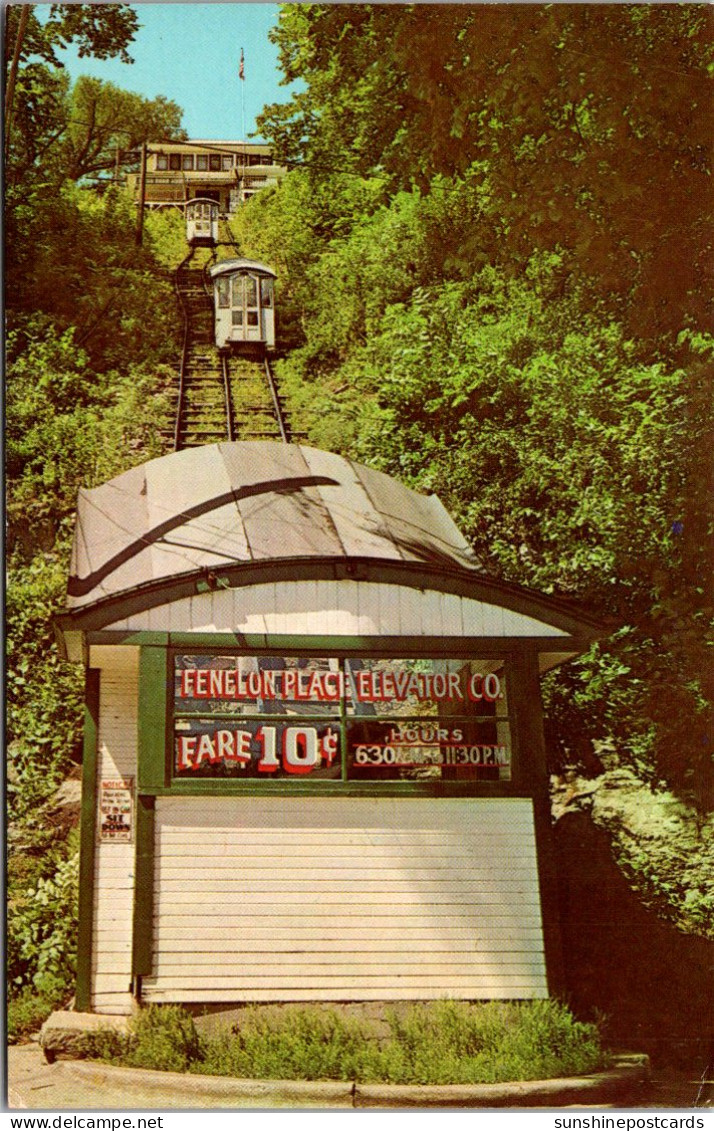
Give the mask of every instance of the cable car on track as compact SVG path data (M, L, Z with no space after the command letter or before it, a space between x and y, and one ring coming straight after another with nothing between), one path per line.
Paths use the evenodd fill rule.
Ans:
M193 246L200 245L214 246L218 241L218 222L219 206L216 201L204 198L196 198L187 202L185 206L186 230L186 236L188 244Z
M262 350L275 348L274 283L276 276L272 269L261 263L246 259L229 259L218 262L208 269L213 283L215 342L218 349L239 351L257 347Z

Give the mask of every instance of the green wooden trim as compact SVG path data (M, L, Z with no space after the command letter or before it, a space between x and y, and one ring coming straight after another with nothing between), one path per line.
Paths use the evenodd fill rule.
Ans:
M505 682L507 693L508 712L507 717L495 716L494 722L507 722L509 726L511 754L511 785L512 789L530 797L530 782L524 771L524 759L521 738L520 717L516 705L518 698L516 687L517 681L520 677L520 669L517 657L510 655L505 658L504 666Z
M168 783L167 750L167 714L171 692L167 653L165 647L141 647L140 659L138 717L139 721L138 748L138 788L145 790L163 786Z
M436 637L368 636L364 637L217 633L165 633L108 629L87 632L88 644L151 646L171 647L179 651L222 650L254 655L289 655L322 656L326 654L337 658L355 656L385 658L470 658L474 656L502 657L511 652L520 651L575 656L589 647L590 639L569 636L547 637Z
M155 804L153 796L141 796L137 797L136 812L136 832L135 837L136 857L133 915L132 956L132 975L134 979L152 973L153 923L154 848Z
M75 1009L80 1012L88 1012L91 1008L91 993L95 852L97 797L97 767L99 712L100 673L99 669L87 669L85 679L85 693L80 838L79 901L79 922L77 952L77 971Z
M510 781L447 781L419 782L371 779L344 781L338 778L309 781L292 781L287 778L272 782L266 782L260 779L241 780L228 778L206 778L194 780L175 777L169 786L142 791L145 796L280 796L308 796L312 797L337 796L368 796L373 799L390 796L459 797L467 798L496 797L530 797L531 795L515 789Z
M544 737L539 672L534 657L525 654L514 658L512 663L513 677L509 686L509 697L513 688L515 692L514 699L509 699L509 707L514 717L514 731L517 736L518 753L516 779L516 787L533 798L534 824L548 987L551 996L563 996L565 984L560 919L558 879L552 834L551 809Z
M75 630L62 631L57 618L53 618L53 634L60 657L71 662L81 662L86 668L88 664L88 648L85 631Z
M55 617L55 622L61 631L77 629L98 629L118 619L189 596L208 589L238 588L269 582L312 580L362 580L455 594L487 602L546 621L574 636L592 641L610 631L602 622L574 608L565 601L485 576L469 569L430 567L424 563L372 558L297 558L288 560L227 564L223 567L207 568L149 583L139 588L91 603Z
M141 647L138 714L138 789L136 817L136 858L133 921L132 974L135 979L151 972L152 950L154 862L154 800L151 791L164 786L169 780L167 761L167 716L170 688L167 649L161 646Z

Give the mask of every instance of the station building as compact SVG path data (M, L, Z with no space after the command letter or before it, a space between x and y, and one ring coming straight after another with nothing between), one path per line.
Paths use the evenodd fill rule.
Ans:
M602 628L561 601L488 577L441 503L344 457L303 446L259 441L224 443L182 451L147 462L96 488L80 492L66 610L56 621L65 656L86 666L77 1009L112 1014L130 1012L138 1001L214 1005L242 1002L542 998L561 988L561 963L539 682L541 673L586 649Z
M145 194L145 207L152 209L170 206L182 208L188 200L198 198L216 201L222 214L234 213L243 202L262 189L277 183L287 170L274 163L270 145L248 142L193 139L183 142L149 143L147 147L147 164ZM128 187L138 196L140 177L135 171L127 176Z

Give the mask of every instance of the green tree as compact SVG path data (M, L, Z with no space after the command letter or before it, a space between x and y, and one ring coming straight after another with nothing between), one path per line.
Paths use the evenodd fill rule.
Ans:
M39 15L37 4L10 4L6 10L6 57L9 63L15 54L21 63L32 57L37 57L54 66L62 66L56 51L74 43L80 57L91 56L102 59L118 56L125 63L133 62L127 50L140 25L135 11L128 4L88 4L74 3L41 5Z
M179 140L187 136L181 127L182 109L162 95L150 100L120 89L113 84L80 75L70 93L67 127L62 138L61 163L69 178L76 181L127 164L127 153L150 139Z
M286 6L274 35L286 80L305 84L285 105L267 107L258 126L285 159L304 163L316 173L336 165L360 173L385 172L394 188L415 182L428 191L435 173L474 177L489 202L466 247L515 272L522 271L534 250L564 250L568 268L589 279L593 290L626 318L630 330L650 340L700 324L708 315L707 298L699 282L711 274L711 167L709 139L714 22L708 6L574 5L317 5Z
M5 31L6 63L5 118L6 151L10 144L15 108L21 97L17 82L22 64L38 58L54 69L63 66L55 51L75 42L80 58L89 55L102 59L118 56L126 63L133 62L126 49L139 26L135 12L127 4L51 4L48 9L44 4L43 19L37 18L36 5L18 4L7 5Z
M285 222L293 177L307 185L312 259L297 264L294 290L305 339L281 369L312 442L344 451L442 496L485 561L496 574L583 601L622 629L548 684L550 749L597 770L593 741L615 741L621 756L653 785L664 779L704 810L714 803L709 713L714 694L705 644L714 604L709 586L712 388L708 296L712 229L708 133L714 22L704 5L672 6L316 5L284 7L275 35L286 80L303 84L285 105L266 107L260 127L284 157L300 166L260 208L265 240ZM381 187L361 211L334 220L335 185L367 176ZM289 265L293 245L286 227L281 259Z
M162 362L172 357L176 327L169 283L157 278L150 246L142 252L134 247L135 212L128 194L111 189L101 198L67 181L50 194L39 183L13 192L7 215L8 243L14 249L6 269L8 325L11 331L17 331L10 344L12 358L36 332L35 313L51 323L60 333L73 327L75 345L87 351L92 367L101 371L124 366L126 359L139 357L144 348L146 361ZM147 302L152 305L152 320L146 320ZM56 284L61 274L62 286Z
M65 72L33 62L19 72L17 84L17 104L7 166L8 179L11 191L18 185L24 194L33 182L43 186L60 183L65 179L78 181L136 164L136 148L149 139L179 140L187 136L181 127L182 109L163 96L147 99L95 78L81 75L71 87Z
M61 139L67 128L69 116L69 79L65 72L50 68L42 63L30 63L19 72L16 87L16 103L12 129L6 132L6 178L8 211L14 208L17 190L24 192L30 180L40 183L46 192L49 185L55 185L62 180L62 170L58 168L57 158Z
M434 178L430 193L399 193L358 220L351 219L347 234L315 244L316 257L299 267L304 343L281 365L280 377L313 443L359 458L442 498L490 571L516 582L572 598L617 626L628 626L557 677L548 691L550 745L556 766L573 759L597 770L593 743L609 739L642 777L653 783L663 778L705 810L714 800L707 717L714 693L706 660L706 633L713 606L705 562L712 549L707 521L711 406L711 345L702 337L683 335L675 362L643 361L636 344L602 307L585 314L582 294L573 280L563 295L564 256L535 255L519 281L489 266L471 274L454 248L483 205L480 192L468 193L466 182ZM260 233L277 232L282 187L260 207Z

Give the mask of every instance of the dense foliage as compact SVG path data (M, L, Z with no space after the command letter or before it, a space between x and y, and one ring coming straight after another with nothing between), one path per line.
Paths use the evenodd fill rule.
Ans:
M103 482L131 465L165 452L172 422L174 363L178 350L171 283L152 264L156 250L149 221L144 251L134 251L131 209L108 196L101 199L67 188L54 204L80 228L86 224L86 257L63 255L60 234L51 227L43 247L48 279L57 278L58 263L65 262L68 280L76 278L78 296L73 304L54 287L30 301L38 307L27 312L24 302L13 302L9 317L6 417L7 520L9 561L6 608L8 801L14 824L9 869L10 892L49 928L60 930L55 905L26 888L29 881L53 884L54 857L45 853L57 847L57 832L51 832L54 791L80 754L83 689L81 669L59 660L53 635L52 616L63 605L69 558L69 539L78 489ZM44 993L43 949L34 949L34 938L10 952L10 988L31 984ZM68 958L57 975L55 991L69 973ZM147 302L156 310L154 319L144 318ZM100 244L89 238L92 230L104 233ZM72 922L72 901L64 906Z
M710 298L700 280L711 271L710 114L714 23L707 5L355 5L285 5L275 35L286 80L303 80L290 102L266 108L258 124L274 141L280 157L306 163L319 180L336 167L364 175L382 171L391 188L418 186L428 192L435 174L471 176L482 190L483 216L460 246L476 267L495 261L520 274L534 250L567 249L566 269L588 276L593 289L639 334L679 331L702 317Z
M15 778L10 767L10 788L18 802L8 828L6 961L7 1019L8 1038L12 1041L35 1031L51 1010L64 1005L73 989L76 956L79 837L77 829L62 829L53 806L43 802L47 783L35 781L27 789L27 781Z
M38 879L35 885L24 893L14 904L8 934L8 965L13 974L14 987L32 985L42 993L53 996L57 989L63 990L75 971L76 924L76 893L78 877L79 855L76 850L59 864L51 877Z
M301 327L302 340L279 371L313 443L350 454L442 497L491 573L572 599L605 621L604 640L547 684L548 724L553 769L574 760L598 769L592 741L612 740L621 756L654 785L663 778L704 811L712 804L712 765L708 731L711 669L706 662L706 633L712 610L707 573L711 344L707 336L683 332L672 350L642 348L564 267L564 254L534 252L519 279L495 265L470 270L461 257L462 238L480 213L480 193L468 179L437 178L427 194L416 188L378 204L380 182L333 175L329 202L309 197L307 172L295 171L274 194L266 194L240 217L240 237L288 274L280 289L292 308L291 333Z
M284 6L275 34L286 79L303 81L288 103L266 108L261 123L282 155L301 166L242 216L242 236L288 275L282 286L301 340L282 369L315 443L338 448L442 496L488 569L500 576L575 599L617 630L547 685L547 718L553 767L575 760L599 769L592 741L608 741L653 786L663 779L704 812L714 805L709 705L714 691L705 645L714 604L708 583L711 548L711 355L706 287L699 286L711 249L706 136L714 24L705 7L439 5L365 6Z
M62 67L56 52L71 43L76 45L80 57L90 56L101 59L116 57L129 64L133 61L127 49L140 25L136 12L125 3L111 4L43 4L38 12L38 5L13 5L8 8L5 42L7 55L15 54L19 63L25 63L34 56L55 67Z
M670 791L662 788L652 791L636 772L618 764L619 759L604 746L600 748L600 757L607 768L599 777L580 777L573 769L563 776L554 791L554 811L559 818L586 810L594 826L608 834L612 856L643 905L684 932L693 932L714 941L714 890L710 881L714 870L714 818L693 820L690 808ZM707 970L701 969L694 975L707 982Z

